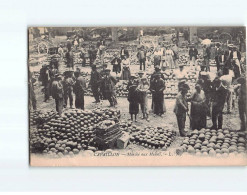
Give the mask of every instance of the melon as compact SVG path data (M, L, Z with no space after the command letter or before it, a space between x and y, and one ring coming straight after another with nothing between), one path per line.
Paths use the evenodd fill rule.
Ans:
M210 157L211 156L215 156L216 154L215 150L211 149L209 152Z

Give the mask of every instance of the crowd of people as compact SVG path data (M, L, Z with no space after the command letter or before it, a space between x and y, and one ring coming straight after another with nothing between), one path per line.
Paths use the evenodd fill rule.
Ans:
M116 106L118 102L116 96L116 84L119 80L127 80L128 98L130 119L137 121L137 116L140 107L142 114L142 118L149 121L148 102L148 90L152 95L152 102L151 107L152 111L155 115L162 116L166 111L164 99L164 92L166 88L166 80L162 72L168 68L173 69L178 66L176 61L178 54L173 45L168 45L164 50L157 48L154 52L153 59L154 71L149 81L145 74L147 58L147 52L143 45L138 48L137 56L140 66L140 70L137 75L131 73L130 66L129 51L123 46L119 53L115 53L111 61L112 71L117 75L115 77L111 75L111 70L104 61L105 45L103 41L98 45L98 49L92 46L89 47L88 54L90 61L91 69L91 76L89 84L87 85L84 73L78 67L74 72L73 49L81 48L81 41L75 40L72 44L71 40L68 40L66 53L61 45L58 52L62 58L65 58L67 67L71 69L63 73L63 75L59 74L57 65L54 63L47 64L42 66L39 79L44 87L44 102L48 101L51 95L54 98L57 112L61 115L64 107L66 108L69 100L69 107L74 109L73 100L73 96L75 96L75 108L84 109L84 95L87 87L90 87L96 104L103 100L108 100L111 106ZM179 69L174 72L178 81L178 95L177 95L174 109L180 134L182 136L186 136L185 123L187 114L190 119L190 125L191 129L199 129L207 127L207 117L211 117L212 121L212 125L211 129L222 129L223 119L223 109L226 102L227 110L229 114L233 105L233 94L238 94L239 112L241 123L241 130L245 130L246 124L246 105L246 86L246 80L243 73L246 70L240 65L241 56L235 45L228 45L228 49L224 51L217 43L215 59L217 67L217 75L212 82L209 75L210 69L209 61L210 57L209 47L204 46L202 51L203 59L199 76L192 95L188 97L189 86L186 82L187 77L187 73L184 69L184 65L180 64ZM189 51L190 68L197 67L198 51L193 43ZM36 100L33 85L35 81L30 74L30 91L33 108L36 109ZM100 72L94 63L97 55L101 57L102 69ZM81 49L80 57L82 60L82 68L86 63L86 56L85 51ZM237 84L233 90L232 86L233 81ZM191 106L189 114L189 101Z

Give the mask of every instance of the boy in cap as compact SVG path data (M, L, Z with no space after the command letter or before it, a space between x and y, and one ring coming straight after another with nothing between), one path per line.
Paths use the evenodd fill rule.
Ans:
M186 118L186 112L188 112L188 104L186 98L186 96L189 90L189 86L187 84L183 84L182 88L181 86L181 90L178 94L176 98L176 104L175 102L174 112L177 118L177 122L179 130L180 136L184 137L185 136L186 136L185 126Z
M127 90L129 91L127 99L128 99L129 103L129 112L131 116L131 121L133 121L133 114L135 117L135 122L137 122L137 115L139 111L139 102L137 89L138 83L136 79L136 77L133 73L130 78L127 86Z
M143 78L144 72L141 71L137 74L139 74L138 83L137 91L138 93L139 101L143 115L143 118L141 119L145 119L148 120L147 103L148 99L147 98L147 92L149 88L149 84L147 79L148 78L144 77Z

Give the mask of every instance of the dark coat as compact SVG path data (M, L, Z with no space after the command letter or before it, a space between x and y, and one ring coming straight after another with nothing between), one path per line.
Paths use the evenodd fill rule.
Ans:
M124 55L128 58L129 58L129 54L128 50L124 49L121 49L120 54L122 57L122 51L124 50Z
M198 51L199 50L195 49L193 51L192 47L189 51L190 60L192 60L192 57L196 57L194 58L197 59Z
M113 66L113 72L120 73L121 71L121 59L116 57L111 61L111 63Z
M237 57L240 62L241 59L241 55L239 51L237 51ZM233 59L233 50L230 55L230 59Z
M218 109L222 111L223 110L227 95L227 89L226 89L221 85L217 90L215 86L214 85L212 92L212 94L213 106L218 108Z
M90 85L93 86L99 86L102 78L99 72L95 71L92 71L91 74Z

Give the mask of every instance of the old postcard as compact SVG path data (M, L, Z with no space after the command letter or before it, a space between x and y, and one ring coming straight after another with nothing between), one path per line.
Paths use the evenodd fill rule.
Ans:
M234 26L230 27L218 27L182 26L170 27L166 26L154 27L29 27L28 32L28 70L29 106L29 138L30 166L243 166L247 165L246 144L247 135L246 122L246 28Z

